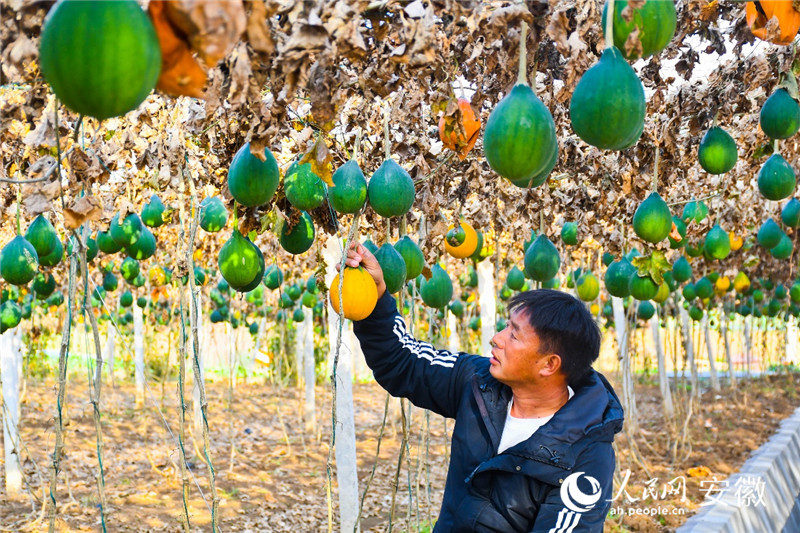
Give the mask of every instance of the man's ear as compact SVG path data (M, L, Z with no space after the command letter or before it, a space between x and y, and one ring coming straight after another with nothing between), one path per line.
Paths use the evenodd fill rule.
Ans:
M561 357L557 354L551 354L544 357L542 366L540 368L540 372L543 377L547 377L553 375L557 373L561 370L561 363L562 365Z

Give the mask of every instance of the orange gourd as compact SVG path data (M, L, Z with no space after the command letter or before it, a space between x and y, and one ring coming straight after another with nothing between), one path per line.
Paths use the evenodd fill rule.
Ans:
M166 3L161 1L150 2L148 10L159 39L162 56L162 70L156 85L159 90L173 96L188 96L196 98L203 98L203 92L207 79L206 72L196 60L193 55L188 43L179 33L170 21L166 11Z
M464 98L457 99L458 111L451 114L446 114L441 117L439 123L439 136L445 147L456 152L459 158L463 161L474 146L480 132L481 122L476 116L470 104L470 101Z
M743 239L735 234L732 230L729 234L729 236L731 251L736 251L740 249L743 245Z
M345 266L342 286L342 295L341 299L344 307L344 317L354 321L362 320L368 317L375 308L378 296L377 287L373 278L362 266L355 268ZM339 284L340 276L338 272L331 284L329 294L330 303L337 314L339 313Z
M764 40L768 40L775 44L786 45L791 44L800 29L800 13L794 6L795 2L787 0L762 0L746 3L746 21L754 36ZM779 27L779 37L768 39L766 27L772 18L777 18Z
M478 244L478 238L477 233L471 225L463 221L458 223L464 231L464 241L456 245L450 243L446 237L444 241L446 251L453 257L461 259L469 257L475 252ZM456 226L452 224L448 228L448 233Z

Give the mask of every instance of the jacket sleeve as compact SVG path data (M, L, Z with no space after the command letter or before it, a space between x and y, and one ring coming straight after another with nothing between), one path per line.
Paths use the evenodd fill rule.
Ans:
M579 458L571 474L567 476L559 487L554 487L550 490L537 515L531 533L602 533L605 520L611 505L615 464L614 452L610 442L595 442L587 448Z
M373 313L365 319L354 323L354 332L359 340L366 362L373 372L377 382L393 396L407 398L416 406L427 409L449 418L455 418L462 384L467 381L463 378L473 366L468 360L477 356L435 349L431 344L417 340L408 334L405 322L397 311L395 299L386 292L379 300Z

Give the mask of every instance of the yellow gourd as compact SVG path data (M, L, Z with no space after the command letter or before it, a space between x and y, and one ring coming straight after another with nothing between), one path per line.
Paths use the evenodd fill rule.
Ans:
M344 317L354 321L359 321L368 317L375 308L378 297L376 284L373 278L362 266L355 268L345 266L342 286L342 295L341 299L344 307ZM330 302L337 315L340 311L339 285L340 275L337 273L330 287Z

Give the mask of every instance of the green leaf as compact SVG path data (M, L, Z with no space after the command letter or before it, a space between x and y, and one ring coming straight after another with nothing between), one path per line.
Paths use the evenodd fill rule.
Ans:
M639 256L634 258L632 262L637 269L639 277L649 276L658 286L664 282L663 275L666 271L671 269L671 265L667 260L663 252L657 250L646 256Z
M765 156L770 155L774 152L774 143L775 142L771 141L767 143L756 148L753 153L753 159L759 159Z
M791 97L797 100L799 96L798 91L798 87L796 79L794 74L792 70L786 72L781 72L779 75L780 80L779 87L784 88L788 92Z
M260 217L260 229L258 233L263 233L274 228L277 222L278 216L274 208L267 213Z
M751 255L744 261L743 266L742 264L743 269L748 269L754 267L759 264L760 260L758 256L752 255Z

